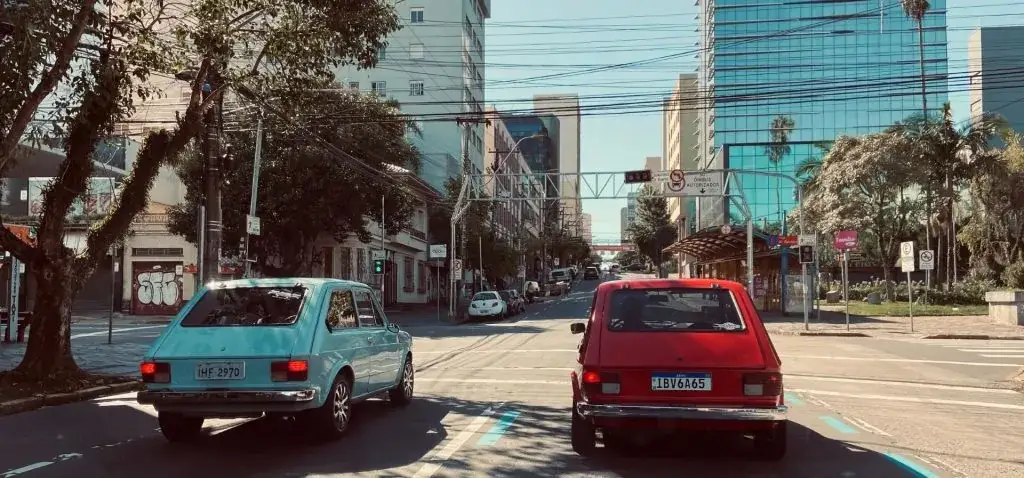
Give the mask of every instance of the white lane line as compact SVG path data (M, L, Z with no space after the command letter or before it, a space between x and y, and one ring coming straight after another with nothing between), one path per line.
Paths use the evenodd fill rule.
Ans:
M985 348L963 349L956 349L961 352L982 353L992 352L1015 353L1024 353L1024 348L1016 347L1011 348L995 347L990 348Z
M888 362L911 363L941 364L975 366L996 367L1020 367L1020 364L1010 363L967 362L956 361L928 360L893 358L859 357L825 356L811 355L783 355L783 359L790 358L795 358L821 360L865 361L872 362Z
M869 379L846 378L830 377L822 377L810 375L792 374L784 374L784 379L789 379L813 381L844 383L874 384L883 385L902 386L914 388L923 388L945 390L953 390L975 392L1017 395L1016 391L1005 389L935 384L933 384L893 381Z
M847 416L848 417L842 417L854 425L870 433L873 433L885 437L891 437L892 435L872 425L861 419Z
M436 378L424 377L417 375L416 381L427 382L469 383L492 384L511 384L534 385L568 385L568 379L562 381L542 380L519 380L497 379L473 379L451 378Z
M998 403L954 400L882 395L846 393L840 392L816 390L804 389L789 389L788 391L792 392L849 398L855 398L871 400L935 404L944 405L954 405L1013 410L1024 410L1024 405L1019 405Z
M414 478L429 478L439 471L450 458L485 424L494 413L505 404L501 403L487 409L480 415L475 418L469 425L450 441L425 464L415 473Z
M1007 354L980 354L981 357L990 358L1024 358L1024 354L1015 354L1011 355Z
M162 328L166 328L166 325L156 325L154 326L144 326L140 327L128 328L115 329L111 332L114 334L117 334L134 331L147 329ZM71 336L71 339L86 337L99 336L108 334L108 330L101 330L103 331L85 333L77 334Z
M489 350L466 350L462 351L458 350L434 351L417 351L417 355L432 354L436 355L453 353L464 354L485 354L508 353L578 353L578 350L574 349L493 349Z
M10 478L55 464L61 462L82 457L82 455L78 453L68 453L59 455L53 458L52 461L40 462L35 463L15 469L9 470L0 475L0 478Z

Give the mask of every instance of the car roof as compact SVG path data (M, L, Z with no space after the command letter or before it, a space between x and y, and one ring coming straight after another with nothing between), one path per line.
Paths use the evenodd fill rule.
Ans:
M626 288L637 289L693 288L700 289L722 288L734 292L741 292L745 289L743 284L733 281L721 279L684 278L680 279L633 279L609 281L603 283L598 286L598 291L621 289Z
M369 288L369 285L359 282L339 279L325 278L307 278L291 277L289 278L259 278L239 279L220 281L213 284L214 286L227 288L248 287L282 287L295 286L314 287L334 285L360 287Z

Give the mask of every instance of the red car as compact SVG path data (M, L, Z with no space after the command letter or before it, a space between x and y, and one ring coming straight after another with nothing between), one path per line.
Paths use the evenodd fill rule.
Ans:
M589 323L571 323L572 334L583 334L576 370L571 373L573 396L571 439L573 450L585 456L595 451L598 429L606 449L663 433L691 430L731 431L751 436L759 457L779 461L786 453L787 407L784 402L781 361L744 286L732 281L700 279L656 279L604 282L594 292Z

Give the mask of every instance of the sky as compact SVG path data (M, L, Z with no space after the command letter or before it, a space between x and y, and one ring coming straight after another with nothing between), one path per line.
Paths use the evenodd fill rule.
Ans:
M631 95L639 101L654 101L670 94L677 74L695 72L697 58L689 56L612 71L594 72L554 79L530 79L537 76L577 71L603 66L637 61L697 49L697 8L691 0L492 0L492 14L486 25L485 50L485 102L499 110L521 110L531 108L534 94L573 93L580 95L582 106L622 102L622 98L610 98L606 95ZM581 172L621 171L644 168L644 157L663 155L662 113L653 106L637 113L608 115L585 112L581 120ZM1024 25L1024 0L947 0L947 11L949 69L951 73L964 72L967 67L967 39L973 29L980 26ZM620 233L620 208L625 206L625 199L583 200L583 210L593 216L592 237L598 242L618 241ZM957 120L966 118L969 101L966 91L951 91L948 96ZM886 4L899 0L877 0Z

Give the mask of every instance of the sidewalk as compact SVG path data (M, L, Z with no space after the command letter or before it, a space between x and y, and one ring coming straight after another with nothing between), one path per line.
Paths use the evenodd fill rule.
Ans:
M875 337L952 338L1001 339L1024 339L1024 327L995 324L986 316L970 316L914 317L914 332L910 330L910 317L865 317L850 315L850 332ZM809 335L826 334L847 335L845 313L822 310L818 320L816 311L812 311L809 320L809 332L805 330L803 315L799 313L785 317L777 313L768 313L761 316L770 333L785 335Z
M138 365L142 358L149 348L149 344L142 344L126 342L120 343L116 341L112 345L94 343L84 344L72 344L72 352L78 364L84 371L103 374L122 375L134 377L138 374ZM6 344L0 343L0 371L11 370L19 364L24 354L26 344Z
M114 312L113 319L115 323L126 324L165 324L170 323L175 316L173 315L137 315L125 314ZM98 322L106 323L109 319L109 313L103 312L85 312L77 313L73 312L71 318L73 323L94 322Z

